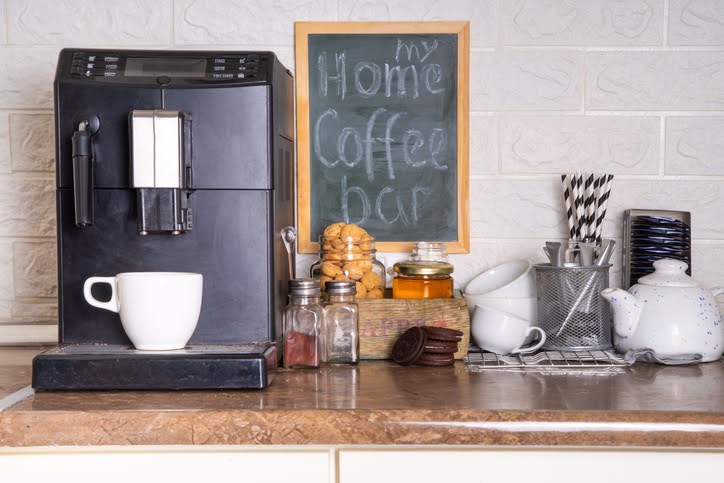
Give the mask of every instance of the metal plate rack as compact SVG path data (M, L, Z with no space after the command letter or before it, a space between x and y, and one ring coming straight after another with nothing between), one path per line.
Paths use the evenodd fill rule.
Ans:
M541 351L534 354L504 356L488 352L471 352L466 355L465 360L468 370L474 372L489 370L503 370L524 371L531 370L541 372L563 372L567 373L584 370L580 372L622 372L624 368L633 364L634 359L626 358L622 355L609 350L593 350L589 351Z

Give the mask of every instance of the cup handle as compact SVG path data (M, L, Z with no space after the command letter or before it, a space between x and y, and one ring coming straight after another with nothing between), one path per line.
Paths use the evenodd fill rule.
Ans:
M115 277L90 277L85 281L83 290L85 299L92 306L118 313L119 311L118 303L116 294ZM106 283L110 285L112 291L110 300L107 302L100 301L94 298L91 292L91 287L97 283Z
M546 334L544 330L539 327L533 326L527 328L526 333L526 338L532 331L537 331L540 335L540 339L535 345L531 346L521 347L513 350L510 354L521 354L534 352L540 348L545 343L546 339Z

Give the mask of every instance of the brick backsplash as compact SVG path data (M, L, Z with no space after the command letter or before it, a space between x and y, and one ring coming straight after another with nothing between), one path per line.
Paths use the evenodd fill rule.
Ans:
M494 52L472 52L470 60L470 108L474 111L498 111L502 112L527 110L542 111L581 111L582 107L584 53L575 51L546 51L526 52L502 50Z
M556 1L549 2L535 1L500 1L501 19L500 27L504 45L510 45L531 47L546 46L562 46L601 47L620 46L661 46L663 41L664 21L664 0L629 1L611 0L593 0L576 2Z
M470 213L472 245L470 254L452 256L457 286L463 288L475 274L514 257L544 262L542 246L546 239L564 239L566 231L558 174L576 171L610 172L616 175L603 234L621 241L623 210L628 208L675 209L692 211L694 276L708 286L724 284L724 15L724 2L717 0L509 0L221 0L209 3L200 0L56 1L0 0L0 344L10 328L15 341L25 325L45 325L52 340L57 322L52 84L58 49L67 46L97 46L143 48L274 50L288 68L294 69L294 21L420 21L465 20L471 21L470 106ZM620 284L621 252L616 249L611 281ZM299 256L298 272L304 275L315 256ZM405 254L380 253L388 266Z

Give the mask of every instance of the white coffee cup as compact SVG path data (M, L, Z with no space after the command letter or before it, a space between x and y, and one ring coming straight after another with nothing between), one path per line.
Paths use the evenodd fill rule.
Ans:
M537 307L538 305L536 297L515 298L507 298L491 297L486 294L470 294L466 293L462 295L465 300L472 320L476 305L481 305L512 314L524 319L531 321L531 325L537 325L538 314Z
M480 305L508 313L529 321L531 326L538 326L538 301L536 297L518 298L504 298L490 297L484 294L480 295L474 294L465 294L463 295L469 310L471 321L473 316L476 305ZM532 333L526 340L527 345L537 338L537 333Z
M87 302L92 306L119 313L123 328L136 349L141 350L174 350L184 348L195 330L199 317L202 299L203 281L202 275L197 273L169 272L129 272L117 274L113 277L89 277L84 284L84 295ZM90 290L95 283L105 283L111 285L112 293L110 300L106 302L95 299Z
M484 294L490 297L511 298L524 298L536 296L536 288L535 275L532 268L533 264L527 260L513 260L499 265L488 270L482 273L469 282L465 288L465 294L475 294L480 295Z
M521 354L534 352L545 344L546 336L545 331L538 327L532 326L530 321L519 317L510 313L484 306L476 305L471 323L471 332L476 343L481 349L498 354ZM532 346L524 346L527 336L536 331L540 336L540 340Z

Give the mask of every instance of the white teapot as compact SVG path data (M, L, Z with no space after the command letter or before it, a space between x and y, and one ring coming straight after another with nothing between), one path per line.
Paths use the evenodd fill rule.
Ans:
M724 355L724 320L714 295L724 292L720 287L712 292L703 287L695 280L685 274L687 267L685 262L669 259L661 259L653 263L655 272L639 279L639 283L631 287L628 292L621 289L609 288L603 290L600 295L610 303L613 312L614 344L618 351L624 353L632 349L652 349L660 359L673 359L688 355L698 354L702 356L701 362L713 361Z

